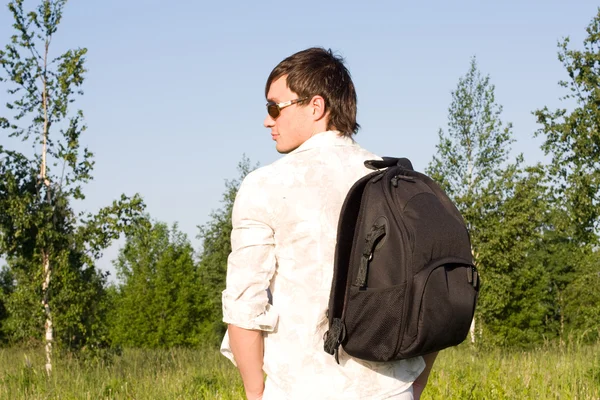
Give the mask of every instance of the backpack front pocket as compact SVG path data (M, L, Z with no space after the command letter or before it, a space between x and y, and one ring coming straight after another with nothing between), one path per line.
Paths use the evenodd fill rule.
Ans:
M407 328L401 348L401 353L424 354L461 343L467 335L473 315L477 296L477 283L473 281L474 273L476 277L476 270L473 266L451 263L439 265L433 265L416 274L413 281L413 299L417 300L409 308L407 319Z

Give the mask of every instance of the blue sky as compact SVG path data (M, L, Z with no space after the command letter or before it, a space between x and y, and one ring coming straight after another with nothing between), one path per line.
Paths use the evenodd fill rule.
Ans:
M141 193L153 218L170 224L176 221L198 249L197 225L206 223L212 210L219 208L225 180L237 177L236 163L246 154L253 163L268 164L281 157L275 150L268 130L261 126L265 115L264 83L271 69L286 56L313 45L331 48L345 57L357 88L359 103L358 122L363 126L356 139L363 146L380 155L408 156L419 171L425 168L435 152L438 130L446 125L448 104L459 77L467 72L471 56L476 56L481 71L495 84L497 101L504 107L503 120L514 124L515 153L522 152L529 164L544 159L539 147L541 141L532 137L537 128L532 111L545 106L557 108L564 93L557 83L567 75L557 59L557 41L570 35L573 46L581 47L587 25L598 11L597 1L474 1L330 1L316 2L264 1L206 1L108 0L68 2L62 23L52 44L55 56L69 48L88 47L86 93L76 103L84 112L89 127L83 142L96 154L95 178L85 189L88 198L76 207L93 212L124 194ZM0 44L8 42L12 22L7 7L0 8ZM108 250L98 266L109 270L118 250L118 244ZM1 90L0 104L4 104L7 94Z

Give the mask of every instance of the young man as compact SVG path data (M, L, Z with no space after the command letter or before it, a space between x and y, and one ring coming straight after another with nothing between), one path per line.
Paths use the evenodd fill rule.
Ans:
M263 125L269 129L277 151L286 155L274 163L250 173L243 182L236 197L233 212L232 251L228 260L227 284L223 294L223 321L228 324L228 333L223 341L222 352L236 364L241 374L248 399L280 400L287 399L412 399L414 380L414 397L418 398L427 380L435 355L425 363L422 357L387 363L365 362L351 357L340 350L340 365L323 350L323 335L328 330L326 314L332 278L338 219L345 196L355 181L369 172L362 162L378 157L360 147L351 137L360 129L356 121L356 95L353 83L342 59L321 48L310 48L290 56L274 68L266 82L267 115ZM263 371L268 375L265 385Z

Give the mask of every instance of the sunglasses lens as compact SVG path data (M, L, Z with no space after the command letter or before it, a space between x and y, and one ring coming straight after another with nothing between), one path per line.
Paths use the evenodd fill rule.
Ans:
M280 112L279 107L275 104L268 104L267 106L267 110L270 117L274 119L275 119L279 116Z

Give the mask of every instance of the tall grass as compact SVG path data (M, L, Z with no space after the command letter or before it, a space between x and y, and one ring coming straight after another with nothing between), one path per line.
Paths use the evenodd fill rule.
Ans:
M223 399L243 399L243 391L239 375L233 366L215 350L174 349L170 350L126 350L110 363L100 361L83 363L74 359L64 358L57 360L51 378L44 373L44 359L42 350L0 349L0 399ZM600 399L600 344L582 347L549 347L530 351L480 350L464 345L443 351L439 356L422 399Z
M210 399L237 400L243 398L243 391L238 372L229 362L213 350L191 350L185 349L159 350L125 350L121 356L116 357L109 363L101 361L83 363L74 359L64 358L56 361L51 376L47 378L44 368L44 357L42 351L22 350L14 349L0 349L0 399L94 399Z
M556 399L564 400L573 399L600 399L600 343L592 346L576 347L548 347L530 351L478 350L468 345L464 345L442 351L437 359L423 398L432 399Z

